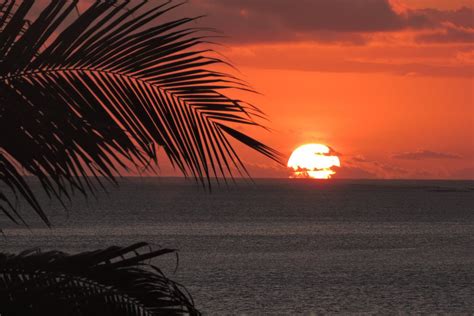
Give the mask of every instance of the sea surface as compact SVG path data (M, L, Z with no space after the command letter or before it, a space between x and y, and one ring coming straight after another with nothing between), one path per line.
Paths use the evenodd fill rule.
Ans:
M33 228L27 229L14 226L1 216L0 224L6 237L1 240L2 251L14 252L38 246L44 249L58 249L75 252L145 241L153 245L179 249L179 266L175 273L176 258L172 254L153 261L172 279L180 282L191 292L197 307L207 315L352 314L404 314L409 313L474 314L474 181L365 181L257 180L253 183L240 181L234 184L214 186L210 194L192 181L169 178L124 178L119 189L110 187L108 192L86 200L77 196L68 206L67 212L57 203L48 201L43 194L40 199L55 226L50 230L33 216L25 216Z

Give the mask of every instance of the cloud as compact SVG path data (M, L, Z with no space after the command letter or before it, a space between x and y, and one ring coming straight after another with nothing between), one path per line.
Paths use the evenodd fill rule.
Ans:
M426 16L410 12L406 14L400 14L396 12L388 0L298 0L298 2L283 0L193 0L192 4L208 9L212 9L212 16L217 16L218 13L255 25L266 26L271 23L275 26L283 26L299 32L319 30L324 31L353 32L372 32L392 30L397 30L408 27L420 27L431 22ZM228 23L233 21L228 19Z
M367 158L362 155L358 155L353 157L352 156L352 160L355 162L360 162L362 163L371 162L371 161L367 159Z
M321 72L382 73L405 76L458 77L472 77L473 69L470 56L466 52L467 48L472 50L474 42L474 8L466 7L455 10L448 10L428 8L418 9L410 9L403 5L404 0L235 0L191 0L186 4L168 14L163 18L180 18L184 15L195 16L206 14L205 18L199 20L190 26L209 26L219 30L227 37L216 40L230 45L219 50L229 57L236 65L275 69L286 69Z
M395 165L387 164L383 162L378 161L369 159L361 155L352 156L349 160L343 163L341 168L338 169L336 174L338 178L349 178L370 179L374 178L387 179L394 179L406 177L409 173L409 171L405 169Z
M410 30L419 30L432 31L432 34L423 34L415 39L420 42L472 42L472 32L474 28L474 8L464 7L457 10L442 10L430 8L418 9L407 9L394 0L300 0L296 1L282 0L190 0L187 4L168 13L164 18L180 18L184 16L200 16L205 14L206 18L196 24L214 27L229 36L228 41L240 43L300 41L312 41L324 43L343 43L357 45L362 45L371 41L370 34ZM83 0L78 3L78 10L83 13L93 1ZM38 13L40 7L44 7L52 0L39 0L33 11Z
M336 173L333 177L333 178L338 179L373 179L378 178L377 174L374 173L363 168L352 166L346 166L348 167L344 167L338 168L338 169Z
M192 15L208 14L205 23L221 30L230 37L230 41L242 43L258 42L311 41L328 43L335 42L357 44L366 44L369 40L368 34L409 30L436 30L441 29L440 34L448 33L448 36L440 36L422 37L418 40L446 42L451 38L458 42L461 38L469 40L458 33L462 30L468 31L474 29L474 9L465 7L457 10L419 9L402 9L392 0L300 0L296 1L282 0L192 0L189 6L183 7L183 11Z
M463 158L460 156L455 154L440 152L436 152L428 150L419 150L421 151L410 152L406 152L393 155L392 158L396 159L409 160L415 160L436 159L458 159Z
M408 172L408 170L400 167L386 164L378 164L379 167L384 171L389 173L390 174L407 174Z
M427 34L421 34L415 37L415 41L422 43L470 43L474 42L474 28L469 28L457 26L451 23L445 22L447 23L443 23L444 28L431 32ZM474 20L474 14L473 17Z
M415 76L472 77L474 69L472 49L474 45L474 9L466 7L457 10L423 9L409 9L393 0L190 0L186 4L160 17L161 22L188 16L208 15L204 18L193 22L188 27L215 27L229 38L219 38L216 42L228 43L227 47L216 48L237 65L262 68L299 70L319 72L382 73L405 76ZM38 14L42 8L53 0L38 0L33 10ZM93 0L81 0L79 4L79 12L84 12ZM74 10L69 21L77 16ZM153 5L151 1L145 7Z
M443 23L448 22L457 26L462 27L470 28L474 28L474 8L463 7L456 10L439 10L430 8L417 10L418 14L425 16L425 18L429 20L431 25L439 25Z

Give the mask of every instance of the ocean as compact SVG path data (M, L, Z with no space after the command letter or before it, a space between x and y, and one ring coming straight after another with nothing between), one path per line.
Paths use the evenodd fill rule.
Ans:
M258 179L253 183L239 180L234 184L214 186L209 193L191 181L174 178L123 178L119 189L110 187L109 192L87 199L78 196L69 204L66 212L57 202L51 202L41 194L41 201L54 225L52 229L47 228L32 215L25 216L32 229L16 227L0 216L0 224L5 236L2 240L2 251L15 252L34 247L75 252L145 241L153 245L179 249L179 265L175 273L176 256L170 255L153 260L170 278L186 286L192 295L197 307L206 315L369 314L403 314L407 313L474 314L474 181L316 180Z

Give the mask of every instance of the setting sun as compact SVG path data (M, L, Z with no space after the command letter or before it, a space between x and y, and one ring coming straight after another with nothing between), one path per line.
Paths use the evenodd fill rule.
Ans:
M331 168L336 167L340 167L340 161L338 157L334 155L332 151L328 146L320 144L305 144L295 149L288 160L287 166L293 170L293 174L292 177L297 178L329 179L336 172Z

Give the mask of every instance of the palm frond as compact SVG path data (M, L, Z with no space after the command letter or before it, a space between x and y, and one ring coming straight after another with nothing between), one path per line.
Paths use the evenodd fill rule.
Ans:
M152 169L157 163L157 146L161 147L174 166L187 176L193 176L203 185L209 185L212 177L232 177L235 172L247 173L232 144L232 138L275 160L280 160L276 151L236 130L239 125L261 126L253 119L261 116L261 112L255 107L226 95L228 89L251 90L246 84L233 76L211 69L224 62L202 46L207 43L207 38L190 25L197 18L184 18L165 22L162 16L179 5L170 1L159 5L152 5L147 1L95 1L83 14L77 15L74 9L78 1L52 0L30 24L27 20L35 0L9 0L0 2L0 183L4 183L0 197L0 210L15 222L23 222L15 205L16 197L23 197L48 225L46 216L32 191L21 175L25 173L37 177L49 196L63 200L76 191L86 194L95 190L105 179L113 184L120 170L132 167Z
M128 247L116 247L71 255L57 251L41 252L37 250L29 250L16 255L0 253L0 314L5 316L14 315L99 315L103 316L112 315L142 316L163 315L199 315L185 289L165 276L157 267L147 263L149 259L174 252L172 249L142 251L149 248L146 243L139 243Z

